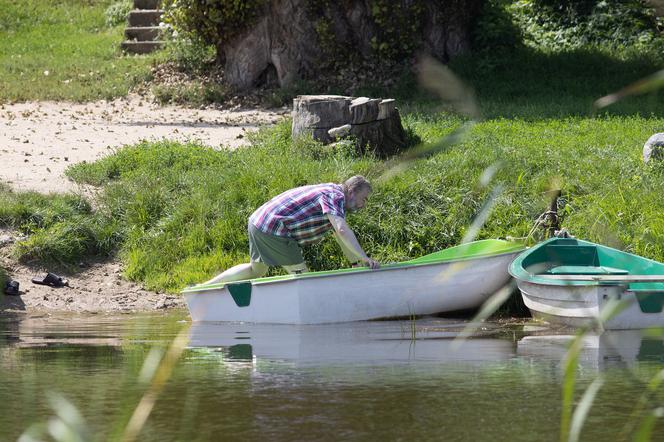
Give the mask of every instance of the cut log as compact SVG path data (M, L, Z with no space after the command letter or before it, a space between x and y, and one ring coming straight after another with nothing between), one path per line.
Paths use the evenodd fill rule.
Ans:
M361 148L370 150L383 157L395 154L405 146L406 142L405 132L402 126L399 114L393 99L382 100L364 97L356 98L343 96L323 95L314 95L310 96L299 96L294 99L292 131L293 139L309 133L314 139L327 144L347 135L355 138Z

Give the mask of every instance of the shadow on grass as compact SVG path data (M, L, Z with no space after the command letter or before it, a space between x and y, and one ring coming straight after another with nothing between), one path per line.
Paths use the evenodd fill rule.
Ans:
M617 57L604 50L576 50L567 52L547 53L530 49L520 49L508 54L485 56L472 54L455 59L448 65L458 76L475 89L484 118L518 118L526 120L534 120L592 115L592 103L598 98L613 92L664 67L664 63L647 54L632 51ZM436 96L420 88L414 75L408 75L398 81L396 87L388 91L372 90L373 94L396 98L405 111L432 112L440 108L440 102ZM664 115L664 94L660 92L630 98L609 107L601 114L620 115Z

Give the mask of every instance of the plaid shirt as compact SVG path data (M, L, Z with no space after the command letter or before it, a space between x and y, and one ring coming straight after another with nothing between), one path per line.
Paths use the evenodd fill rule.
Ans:
M262 232L283 237L290 237L296 240L301 245L311 244L319 240L332 226L327 218L326 214L345 217L344 202L345 204L344 194L341 186L333 183L304 186L289 190L275 197L256 210L249 218L249 222Z

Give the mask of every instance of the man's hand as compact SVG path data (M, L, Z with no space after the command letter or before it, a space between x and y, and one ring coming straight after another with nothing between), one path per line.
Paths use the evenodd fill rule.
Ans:
M380 267L380 263L370 258L366 258L368 259L362 261L364 265L365 265L371 269L373 270L381 268Z

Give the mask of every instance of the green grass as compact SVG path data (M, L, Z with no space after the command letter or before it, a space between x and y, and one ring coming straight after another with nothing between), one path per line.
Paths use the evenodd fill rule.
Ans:
M608 116L596 119L579 117L532 122L516 119L494 119L477 124L462 144L415 163L411 169L376 186L366 210L350 216L350 222L369 254L385 262L407 259L458 244L496 185L503 188L478 238L526 236L535 218L547 207L547 191L555 181L561 184L565 201L564 225L579 237L622 248L664 262L664 227L661 216L664 199L659 187L664 175L663 165L643 165L640 156L643 142L664 123L662 118ZM301 184L341 180L358 172L375 179L386 169L386 162L372 157L358 157L349 150L333 151L310 140L291 141L288 122L252 137L252 147L224 153L201 146L167 142L141 143L91 164L73 165L67 174L78 182L102 186L97 212L72 200L51 197L40 203L35 194L14 194L4 190L1 196L14 203L1 204L0 221L25 228L34 234L17 246L16 253L22 260L47 259L74 263L80 254L119 251L129 279L145 282L149 288L174 291L248 258L246 220L254 209L279 192ZM461 123L460 118L444 114L427 115L409 114L404 122L427 143L445 135ZM330 238L305 252L313 269L331 269L346 264L335 242ZM493 180L486 186L479 179L490 166L499 166ZM49 214L41 203L60 207Z
M124 24L109 28L105 24L105 10L115 2L107 0L97 1L75 0L27 0L19 2L8 0L0 0L0 87L0 102L49 99L81 101L112 98L126 95L130 88L149 78L151 64L161 55L139 56L123 56L120 50L120 44L123 39Z

